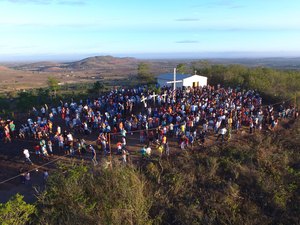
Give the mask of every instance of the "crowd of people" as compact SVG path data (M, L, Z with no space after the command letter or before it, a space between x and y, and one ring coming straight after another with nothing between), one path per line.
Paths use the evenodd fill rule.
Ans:
M14 138L34 140L36 144L33 147L35 154L42 157L48 157L56 153L64 153L72 156L76 154L80 155L90 152L94 165L98 165L95 149L103 151L106 156L114 151L122 156L122 162L127 163L128 149L127 139L128 135L138 136L138 141L143 144L141 151L142 157L149 157L151 153L151 147L155 147L159 155L170 155L169 139L177 140L179 149L193 149L196 143L204 146L208 136L216 136L216 141L229 139L232 132L239 133L245 126L250 133L264 129L274 130L278 124L278 119L298 116L298 110L294 106L286 104L279 105L275 111L273 105L263 106L261 96L253 90L242 90L238 88L224 88L220 86L215 87L209 86L194 88L185 88L174 90L168 87L161 88L158 94L143 86L129 89L117 88L94 99L89 99L77 101L63 102L58 106L50 107L46 104L39 109L33 108L33 116L17 129L13 121L0 121L0 134L5 144L11 142ZM85 139L89 136L97 134L96 145L88 145ZM23 152L27 162L32 163L27 148Z

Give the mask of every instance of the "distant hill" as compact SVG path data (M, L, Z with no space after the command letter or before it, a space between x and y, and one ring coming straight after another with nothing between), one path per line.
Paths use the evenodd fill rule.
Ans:
M56 77L62 84L73 83L78 83L94 82L97 80L103 80L108 82L113 81L120 81L122 86L124 81L130 82L137 75L139 63L143 62L149 65L150 71L153 75L157 75L165 73L171 73L178 64L184 64L186 69L186 73L194 73L195 69L200 69L204 66L219 64L225 65L238 64L251 68L256 67L262 67L279 69L284 70L300 70L300 58L248 58L224 59L220 58L210 59L201 58L195 59L140 59L128 57L98 56L81 59L83 60L67 62L44 61L32 63L9 62L11 63L0 64L0 92L6 92L31 88L46 87L48 77Z
M90 76L100 75L106 77L111 77L111 75L116 75L125 77L129 75L133 75L137 73L137 67L140 62L144 62L149 63L152 73L156 74L172 72L174 67L181 63L188 65L186 66L191 68L192 62L201 62L205 61L209 64L222 64L227 65L234 64L238 64L249 67L267 67L286 70L300 70L300 58L237 58L225 59L221 58L209 59L193 59L185 60L179 59L147 60L143 60L130 57L97 56L89 57L78 61L70 62L56 62L48 61L16 65L11 66L7 65L0 67L0 71L12 69L16 70L60 74L76 73L76 72L85 74L85 76Z
M110 56L96 56L94 57L90 57L79 61L73 62L67 64L67 68L75 70L84 70L95 69L102 68L100 69L109 68L117 68L119 67L132 68L138 65L138 60L134 58L127 57L123 58L119 58Z
M3 71L9 71L11 69L5 66L1 66L0 64L0 72Z
M79 61L63 63L51 62L39 62L14 66L13 68L17 70L33 71L46 72L58 72L79 71L92 71L96 70L99 72L106 72L110 70L121 70L123 71L135 69L137 67L139 60L132 58L128 57L120 58L109 56L94 56L96 57L91 57L83 59Z
M297 58L239 58L233 59L235 58L227 59L208 59L207 61L211 63L212 64L222 64L226 65L233 64L238 64L243 65L249 67L266 67L278 69L289 70L300 70L300 59L299 57Z
M13 67L14 69L19 70L32 71L49 72L62 72L62 71L65 66L65 64L64 63L60 63L48 61L44 61L42 62L38 62L27 64L18 65Z

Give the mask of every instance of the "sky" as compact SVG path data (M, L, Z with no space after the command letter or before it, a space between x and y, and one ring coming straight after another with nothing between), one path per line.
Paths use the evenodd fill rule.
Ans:
M300 56L300 0L150 0L146 1L138 0L0 0L0 60L27 59L74 58L97 55L130 56L144 58L169 58L222 57L254 57L258 56L267 57L279 57Z

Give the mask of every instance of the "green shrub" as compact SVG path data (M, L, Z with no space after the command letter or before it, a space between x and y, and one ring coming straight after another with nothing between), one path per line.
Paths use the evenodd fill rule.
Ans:
M5 225L21 225L26 224L30 221L31 217L35 211L36 209L34 205L28 204L23 200L23 196L18 194L15 195L15 196L11 198L8 202L4 204L0 204L0 224Z

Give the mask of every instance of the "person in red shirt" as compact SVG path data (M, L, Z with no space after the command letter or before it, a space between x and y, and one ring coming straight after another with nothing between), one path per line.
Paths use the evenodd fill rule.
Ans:
M11 142L11 138L10 131L8 125L9 124L5 125L4 130L4 134L5 134L4 138L4 142L7 143L7 142Z
M40 145L38 144L34 146L34 149L37 156L40 156L41 152L40 151Z

